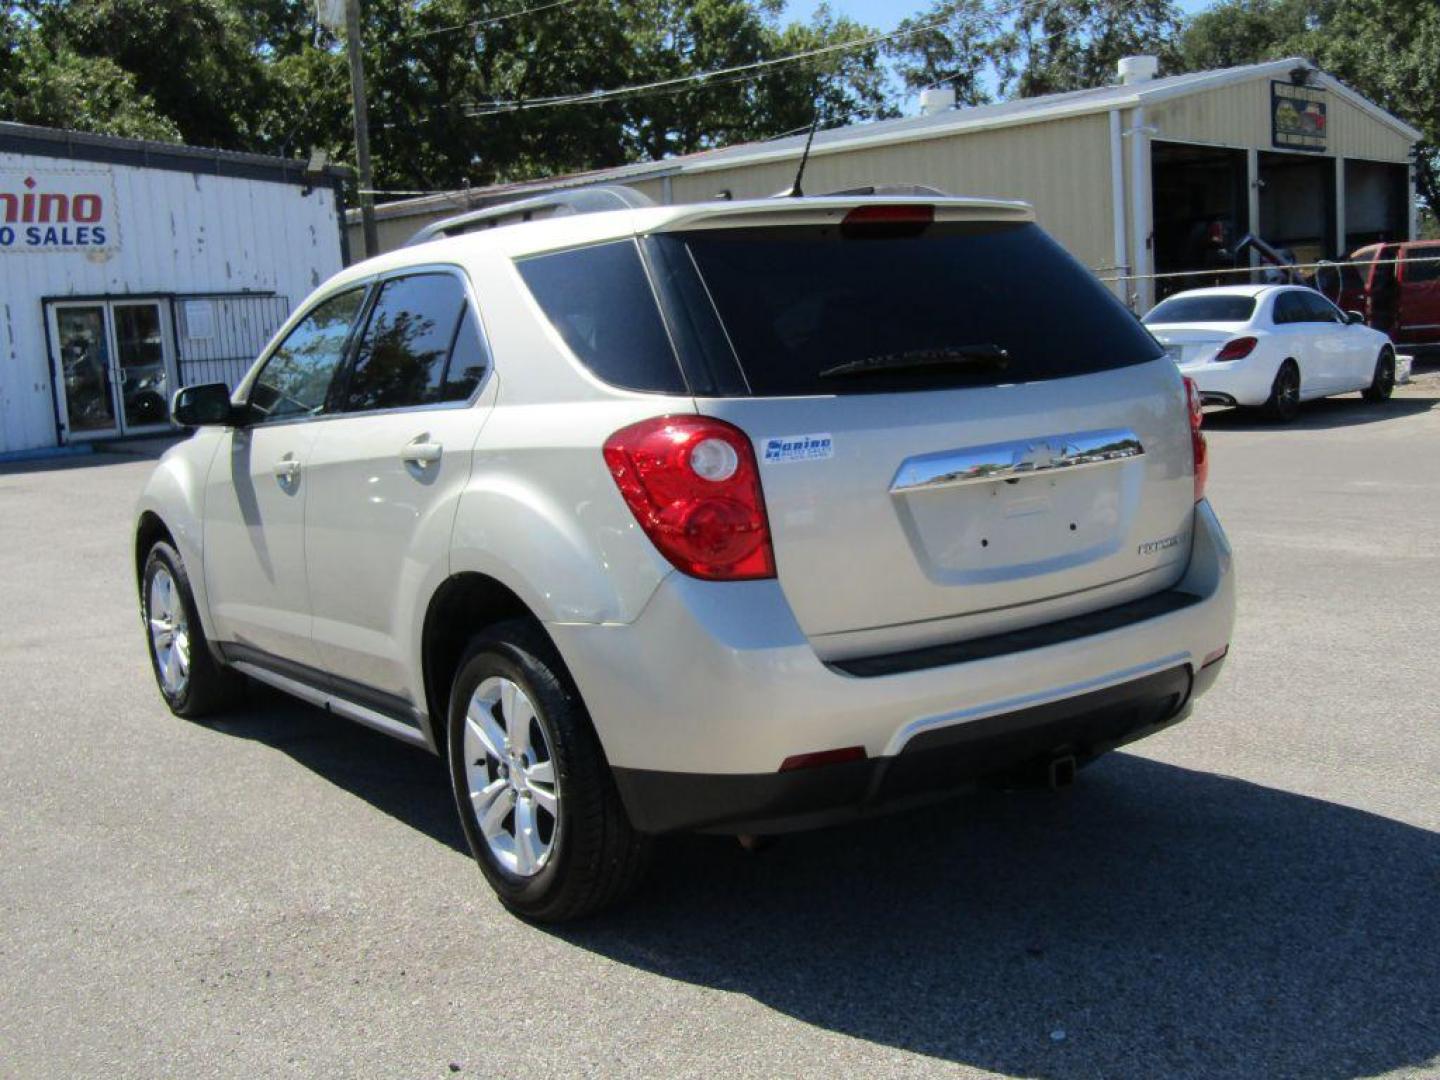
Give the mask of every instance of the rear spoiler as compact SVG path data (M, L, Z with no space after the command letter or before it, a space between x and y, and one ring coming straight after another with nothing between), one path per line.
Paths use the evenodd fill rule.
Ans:
M934 221L976 221L1029 222L1035 220L1034 209L1022 201L943 196L938 197L909 195L896 197L846 194L829 196L766 199L742 202L697 204L674 208L684 212L660 225L655 231L664 232L680 230L733 228L838 223L849 210L868 205L921 205L934 208Z

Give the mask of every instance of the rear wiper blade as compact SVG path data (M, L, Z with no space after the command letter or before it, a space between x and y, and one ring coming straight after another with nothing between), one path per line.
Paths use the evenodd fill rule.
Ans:
M951 347L913 350L878 355L844 363L818 372L818 378L830 378L855 376L879 372L919 371L928 369L982 367L1002 369L1008 364L1009 354L1003 347L989 343Z

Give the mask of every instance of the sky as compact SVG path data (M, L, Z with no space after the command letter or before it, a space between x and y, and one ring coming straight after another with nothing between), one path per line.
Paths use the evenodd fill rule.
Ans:
M893 29L901 19L929 7L929 0L913 0L913 3L893 0L830 0L830 6L837 14L846 15L864 24L884 30ZM791 19L807 19L817 5L817 0L787 0L786 16ZM1178 5L1187 15L1208 6L1209 0L1179 0Z

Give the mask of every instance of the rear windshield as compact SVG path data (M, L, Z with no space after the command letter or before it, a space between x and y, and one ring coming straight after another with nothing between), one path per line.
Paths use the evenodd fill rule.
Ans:
M1143 319L1146 324L1169 324L1203 322L1245 322L1251 318L1255 309L1255 298L1239 295L1207 296L1177 296L1163 302L1151 310Z
M849 393L1017 383L1079 375L1148 361L1159 355L1157 344L1124 307L1090 274L1034 224L966 223L932 225L920 235L844 235L835 227L795 227L718 230L661 236L659 243L685 247L713 303L750 393L759 396ZM1008 356L1003 364L992 361L1000 349ZM918 359L911 370L896 369Z

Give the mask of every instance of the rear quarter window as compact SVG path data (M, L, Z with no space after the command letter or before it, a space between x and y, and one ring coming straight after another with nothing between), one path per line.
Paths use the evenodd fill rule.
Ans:
M578 360L603 382L624 389L664 393L683 393L687 390L635 241L625 240L524 258L515 265L546 318Z
M660 235L656 242L682 249L694 261L751 395L775 396L906 391L1048 380L1107 370L1153 360L1162 353L1150 334L1096 279L1034 224L990 223L938 224L917 235L846 235L833 226L754 227ZM982 364L872 373L843 378L822 374L843 365L877 358L951 352L976 346L997 346L1010 356L1002 370Z

